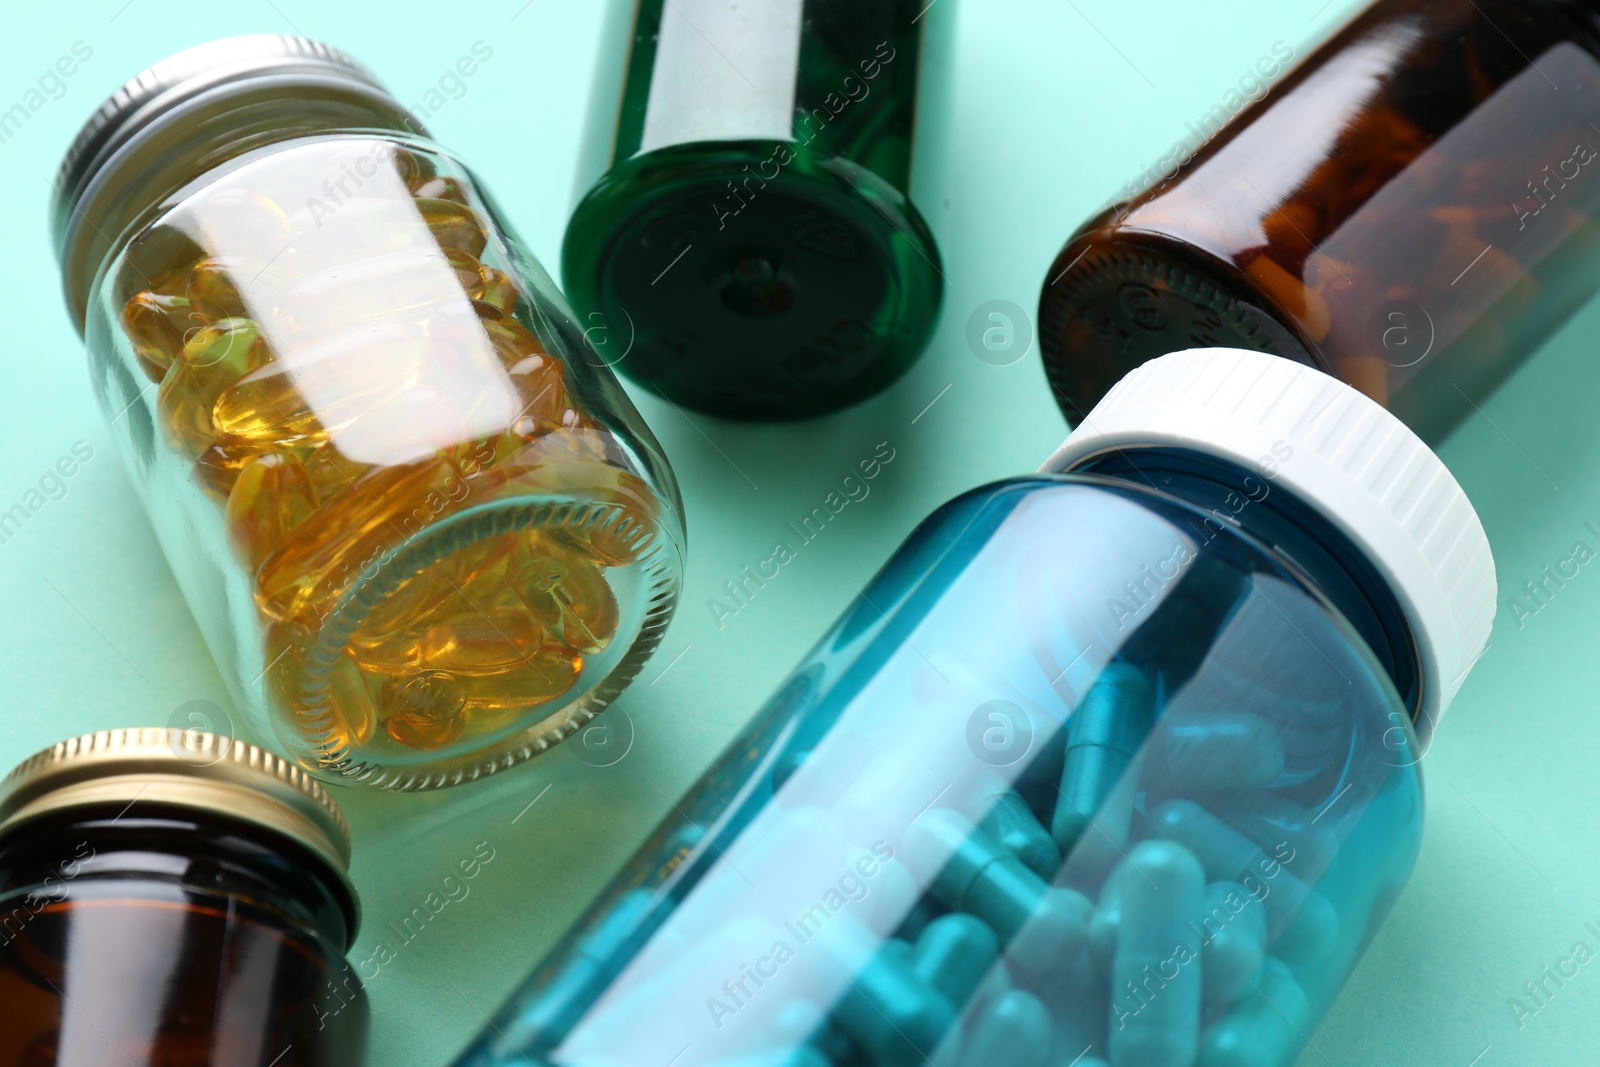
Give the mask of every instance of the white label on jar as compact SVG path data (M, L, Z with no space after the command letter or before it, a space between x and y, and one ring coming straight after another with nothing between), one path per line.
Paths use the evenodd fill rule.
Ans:
M668 0L662 13L641 142L643 152L686 142L743 139L791 139L800 46L803 0Z

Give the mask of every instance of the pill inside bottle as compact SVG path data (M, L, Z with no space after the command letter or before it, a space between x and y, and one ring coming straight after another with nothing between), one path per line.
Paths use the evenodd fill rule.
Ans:
M1037 475L988 485L952 500L919 527L716 765L689 791L578 926L554 949L459 1062L462 1067L538 1062L567 1067L617 1063L871 1065L1109 1064L1113 1067L1287 1067L1302 1049L1409 877L1423 825L1419 758L1486 639L1494 609L1494 568L1482 526L1451 474L1414 434L1360 392L1312 369L1261 353L1218 349L1169 354L1130 374ZM1374 489L1363 462L1381 444L1397 479ZM1424 505L1436 523L1409 520Z
M673 613L681 568L683 521L675 482L656 443L552 284L500 220L468 168L426 136L363 66L325 46L296 38L261 36L214 41L173 57L108 102L66 160L55 211L68 299L85 333L100 399L179 583L251 729L311 771L333 780L406 791L470 782L550 749L602 711L647 659Z
M1600 142L1589 103L1600 90L1600 50L1592 5L1552 0L1376 0L1303 58L1281 40L1256 65L1265 77L1209 108L1197 101L1181 143L1074 232L1040 284L1040 344L1053 395L1069 419L1078 421L1133 365L1181 347L1224 345L1265 350L1331 372L1389 408L1428 442L1439 442L1600 289Z

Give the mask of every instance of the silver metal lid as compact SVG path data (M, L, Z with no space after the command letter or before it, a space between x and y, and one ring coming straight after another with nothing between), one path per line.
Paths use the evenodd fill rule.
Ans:
M157 200L196 176L194 163L203 159L210 166L226 157L227 113L249 102L266 100L293 101L297 111L278 122L281 137L351 123L425 134L419 123L387 92L373 74L350 56L319 42L295 36L260 34L215 40L172 55L130 79L96 110L69 147L56 177L50 220L69 301L81 331L92 273L128 223ZM263 141L259 128L252 143L241 143L241 151Z

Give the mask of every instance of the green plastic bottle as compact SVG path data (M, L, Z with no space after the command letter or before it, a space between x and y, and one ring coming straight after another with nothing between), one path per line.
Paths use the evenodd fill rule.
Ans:
M834 410L876 393L907 369L926 345L937 318L944 280L934 236L910 198L914 158L928 158L940 89L948 85L949 26L956 0L772 0L756 5L717 0L616 0L608 17L580 180L583 192L566 231L562 259L565 286L603 360L672 401L729 418L758 419L803 417Z

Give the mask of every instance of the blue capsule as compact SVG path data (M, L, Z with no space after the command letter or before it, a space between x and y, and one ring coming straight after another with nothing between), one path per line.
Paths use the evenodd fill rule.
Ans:
M1060 792L1050 830L1063 855L1069 854L1097 811L1116 788L1149 733L1154 718L1155 694L1148 678L1140 668L1124 663L1109 662L1076 706L1068 722L1067 741Z
M1230 797L1216 809L1232 825L1263 850L1273 851L1286 843L1295 855L1285 863L1304 879L1316 879L1326 870L1338 851L1338 838L1325 826L1316 826L1312 812L1272 792L1253 792Z
M1066 1064L1080 1056L1105 1055L1106 1048L1108 968L1097 967L1086 950L1072 960L1030 980L1028 987L1044 1003L1054 1022L1055 1063Z
M927 927L941 914L942 910L936 902L924 897L909 907L902 915L894 931L893 936L912 944L918 941Z
M1118 874L1122 915L1112 967L1112 1001L1109 1040L1112 1063L1119 1067L1191 1067L1199 1040L1202 973L1194 948L1191 924L1200 911L1206 879L1200 861L1183 846L1167 841L1145 841L1135 847Z
M1190 849L1200 860L1211 881L1237 881L1265 904L1270 947L1275 954L1294 962L1313 962L1328 955L1338 938L1338 916L1329 902L1284 867L1284 861L1265 854L1255 843L1192 801L1174 799L1150 814L1146 829L1148 836L1174 841Z
M1012 782L1012 786L1041 818L1053 812L1060 795L1057 789L1064 765L1068 731L1064 724L1047 726L1043 737L1036 739L1033 752Z
M848 1037L877 1063L892 1067L910 1067L923 1062L936 1048L957 1017L951 1004L915 973L910 945L892 939L858 972L836 1008L834 1017Z
M1121 897L1118 878L1112 877L1107 879L1093 912L1087 932L1088 952L1099 967L1109 967L1115 952L1121 913Z
M964 1005L972 996L998 959L999 945L994 932L983 922L974 916L957 912L935 919L926 926L914 947L912 960L915 973L954 1005Z
M933 809L916 824L930 853L949 857L933 882L932 893L949 908L974 914L991 927L1007 950L1007 959L1026 970L1040 972L1074 958L1083 946L1091 910L1088 900L1074 890L1052 887L989 836L947 809Z
M1254 715L1239 711L1201 711L1174 708L1163 715L1151 735L1145 763L1145 779L1153 790L1164 795L1188 795L1191 790L1228 789L1256 789L1270 785L1284 771L1285 755L1276 726Z
M1009 989L993 997L973 1018L956 1063L957 1067L1041 1067L1049 1060L1053 1035L1053 1024L1049 1013L1037 997L1020 989Z
M845 1063L856 1058L858 1054L855 1046L833 1022L825 1021L815 1029L808 1039L807 1044L818 1052L825 1064Z
M980 828L1023 862L1031 870L1046 880L1053 879L1061 863L1061 853L1049 832L1044 829L1021 796L1012 791L998 795L988 813L980 824Z
M1235 1008L1211 1027L1205 1036L1196 1067L1278 1067L1292 1062L1304 1043L1304 1032L1311 1022L1311 1010L1308 1000L1286 965L1275 957L1269 956Z
M1207 1007L1231 1003L1261 966L1265 956L1266 922L1264 906L1239 883L1217 882L1206 886L1201 912L1194 923L1202 955L1203 1001Z

